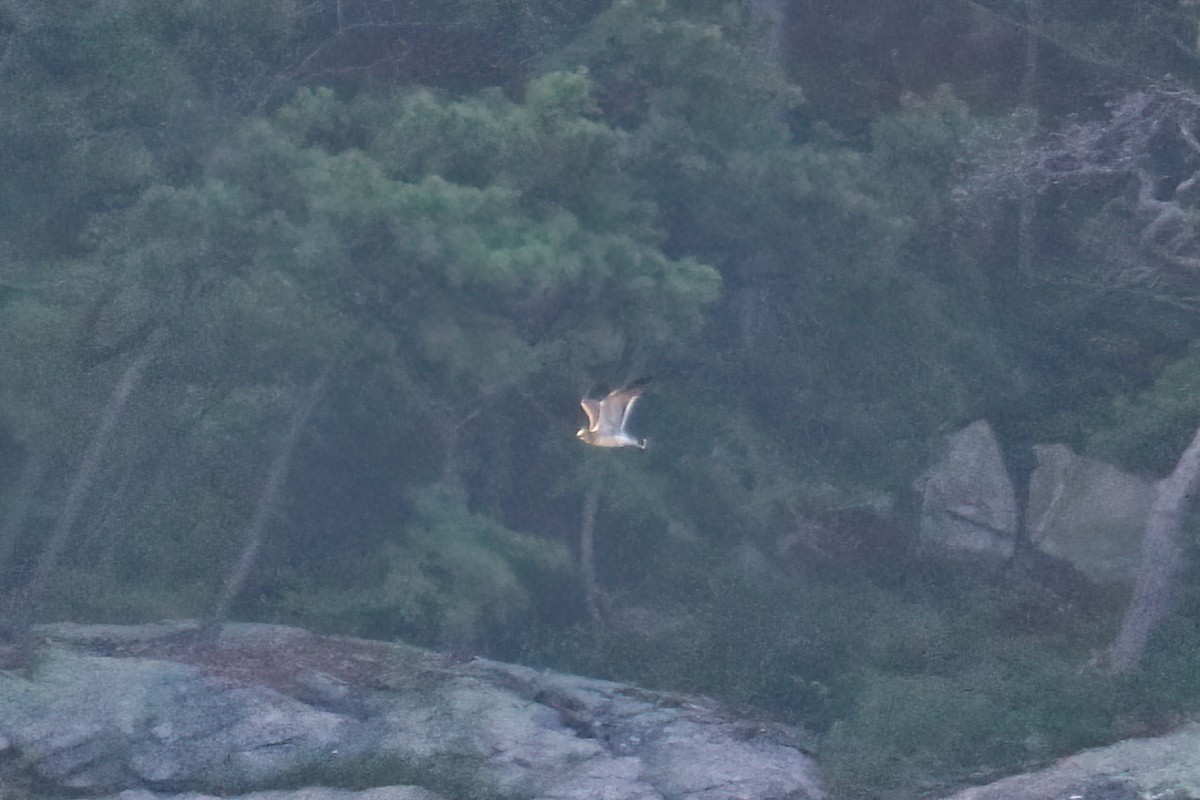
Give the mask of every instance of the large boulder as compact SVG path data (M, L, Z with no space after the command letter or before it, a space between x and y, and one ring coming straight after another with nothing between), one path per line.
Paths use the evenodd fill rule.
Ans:
M185 798L200 794L350 800L353 790L373 789L362 800L447 800L460 797L570 800L687 798L691 800L803 800L824 795L799 730L732 716L705 698L647 691L626 685L369 641L323 637L280 626L230 625L214 636L190 626L61 626L40 627L43 647L29 673L0 672L0 786L23 785L53 795Z
M1132 581L1140 562L1142 541L1149 509L1154 499L1156 488L1153 482L1124 472L1109 464L1077 455L1063 444L1035 446L1037 465L1030 479L1026 526L1030 541L1042 552L1067 562L1089 578L1103 582Z
M1192 723L1171 734L1153 738L1129 740L1107 747L1090 750L1071 756L1044 770L1010 777L985 786L972 788L959 792L946 800L1067 800L1071 798L1082 800L1141 800L1146 797L1179 800L1200 797L1200 724Z
M1004 462L999 444L989 424L980 419L949 437L943 457L917 481L915 487L922 495L920 538L923 545L934 549L986 559L1006 559L1012 556L1016 543L1019 515L1015 491Z

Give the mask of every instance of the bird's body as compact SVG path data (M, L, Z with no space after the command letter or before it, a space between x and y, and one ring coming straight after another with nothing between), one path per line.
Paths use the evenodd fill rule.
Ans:
M600 447L637 447L644 450L647 445L646 440L633 437L626 429L632 408L644 391L644 379L613 391L601 400L584 397L581 401L581 405L588 418L588 426L580 429L576 434L579 439L588 444Z

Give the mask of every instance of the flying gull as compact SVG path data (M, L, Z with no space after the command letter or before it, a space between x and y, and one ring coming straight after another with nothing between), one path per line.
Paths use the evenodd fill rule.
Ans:
M588 418L588 426L579 430L576 435L579 439L588 444L601 447L636 447L645 450L648 440L635 438L627 432L626 427L632 410L637 400L644 393L644 385L648 379L641 379L611 392L601 400L584 397L581 401L581 405Z

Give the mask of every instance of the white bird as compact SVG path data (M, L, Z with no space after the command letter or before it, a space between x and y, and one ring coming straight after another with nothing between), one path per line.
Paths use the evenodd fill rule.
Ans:
M601 400L586 397L581 399L581 405L588 418L588 426L579 430L576 435L579 439L588 444L601 447L637 447L644 450L647 446L647 440L634 438L626 429L631 412L637 400L644 392L644 385L647 379L641 379L622 388L614 390Z

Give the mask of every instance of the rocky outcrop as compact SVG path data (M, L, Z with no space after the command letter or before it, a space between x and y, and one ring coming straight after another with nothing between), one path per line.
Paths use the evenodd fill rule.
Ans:
M405 646L319 636L280 626L231 624L212 637L185 623L129 627L62 625L39 628L43 646L28 673L0 672L0 786L24 786L32 793L94 797L121 792L122 800L251 794L257 800L448 800L461 797L566 800L687 798L694 800L817 798L823 795L799 730L734 717L704 698L646 691L630 686L478 659L457 658Z
M1093 580L1104 582L1131 581L1140 563L1142 542L1149 509L1155 495L1154 483L1122 471L1111 465L1077 455L1063 444L1035 446L1037 465L1030 480L1026 528L1031 543L1044 553L1063 560Z
M1006 559L1012 556L1015 547L1019 517L1015 492L994 433L987 421L979 420L950 436L943 458L917 481L916 488L922 495L920 534L922 544L938 550L990 559Z
M1085 751L1065 759L1053 766L1037 772L1005 778L992 784L961 791L946 800L1090 800L1141 800L1145 798L1160 798L1164 800L1183 800L1200 797L1200 724L1191 724L1171 734L1155 738L1131 740L1107 747Z
M197 793L188 793L165 795L143 790L128 790L103 800L444 800L444 796L417 787L405 786L393 786L362 790L348 790L317 786L299 789L258 791L229 798Z

